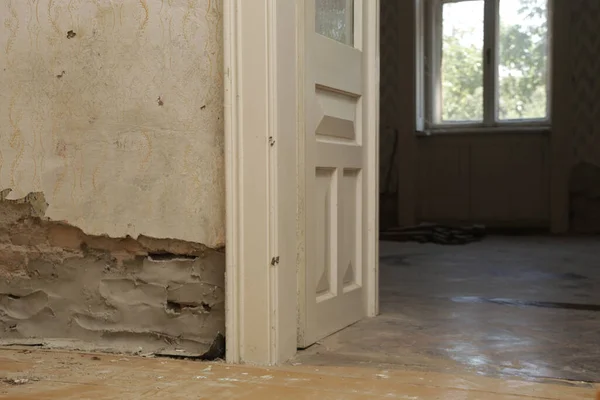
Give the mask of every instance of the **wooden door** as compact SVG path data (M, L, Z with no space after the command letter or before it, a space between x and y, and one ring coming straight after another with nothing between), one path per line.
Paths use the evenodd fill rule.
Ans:
M367 228L376 208L368 207L373 184L366 184L377 175L371 169L369 151L377 151L368 135L377 135L376 118L371 102L376 102L375 96L366 96L370 85L377 79L370 75L378 73L376 51L364 52L369 35L377 35L378 19L369 17L376 2L369 0L305 0L304 53L304 138L300 150L304 157L304 184L303 209L305 217L301 241L304 245L304 262L299 266L305 270L300 279L300 296L299 347L305 347L369 315L369 284L372 290L377 285L368 269L378 267L369 263L369 248L376 239L376 233Z

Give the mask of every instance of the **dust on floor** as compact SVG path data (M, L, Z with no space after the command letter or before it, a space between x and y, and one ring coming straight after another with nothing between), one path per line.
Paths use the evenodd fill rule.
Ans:
M317 399L321 400L346 399L476 399L497 400L538 399L567 400L594 399L593 388L578 388L530 382L502 380L477 376L465 376L441 373L377 369L371 368L289 366L274 368L262 368L155 358L128 357L115 355L56 352L33 349L2 348L0 352L0 397L7 400L35 400L130 399L254 399Z

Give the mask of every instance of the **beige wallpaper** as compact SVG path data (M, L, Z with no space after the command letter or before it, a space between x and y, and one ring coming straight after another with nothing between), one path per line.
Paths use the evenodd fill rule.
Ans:
M175 238L217 246L224 243L224 197L221 3L217 0L1 0L0 5L0 149L0 189L12 189L9 198L21 198L32 192L42 192L48 204L45 217L75 225L90 234L115 237L144 235L162 238Z
M600 19L600 0L576 0L571 3L572 14L571 21L570 47L571 51L569 59L571 61L572 75L573 104L571 109L572 127L572 139L575 163L588 162L600 166L600 31L599 27Z

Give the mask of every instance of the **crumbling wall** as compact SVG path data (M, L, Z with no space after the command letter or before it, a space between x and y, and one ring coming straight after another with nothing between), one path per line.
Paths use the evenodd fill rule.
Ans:
M142 0L138 1L58 0L20 1L0 1L0 191L0 338L32 337L81 339L98 347L108 345L129 350L181 347L200 352L224 329L223 287L225 215L223 145L222 9L220 0Z
M570 223L572 231L588 233L600 233L600 91L600 3L596 0L581 0L571 3L570 34L571 41L569 59L571 64L572 102L569 110L572 123L573 164L570 176Z
M141 236L136 240L130 237L117 239L86 235L78 228L40 218L38 205L44 201L42 194L32 194L21 201L0 200L0 318L0 337L5 338L61 338L78 339L85 343L93 343L95 349L151 352L165 349L180 348L195 353L205 353L218 332L224 332L224 253L198 244L170 239L154 239Z

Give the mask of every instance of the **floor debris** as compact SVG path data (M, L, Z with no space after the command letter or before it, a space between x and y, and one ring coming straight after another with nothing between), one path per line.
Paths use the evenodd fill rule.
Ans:
M177 359L181 360L202 361L213 361L224 360L226 352L225 348L226 342L225 336L219 332L207 352L200 355L186 354L179 350L160 352L153 354L157 357Z
M173 400L205 399L218 400L246 399L253 400L285 399L290 400L344 400L411 399L415 400L446 399L529 400L534 399L567 400L594 399L596 389L526 382L514 380L429 372L348 367L324 367L317 368L283 366L269 369L240 365L212 364L210 373L199 372L199 363L182 360L170 360L164 364L159 359L132 357L125 363L110 363L109 358L94 362L88 354L37 350L27 354L14 349L0 348L0 374L15 379L29 379L28 384L11 384L0 382L0 398L14 400L40 400L44 399L77 400L112 400L116 399ZM377 374L390 377L387 379L376 376Z
M455 227L436 224L428 224L424 223L417 226L401 228L395 228L389 229L380 233L381 240L392 241L412 241L422 243L432 243L444 245L462 245L482 240L485 237L486 229L484 225L475 225L460 227Z

